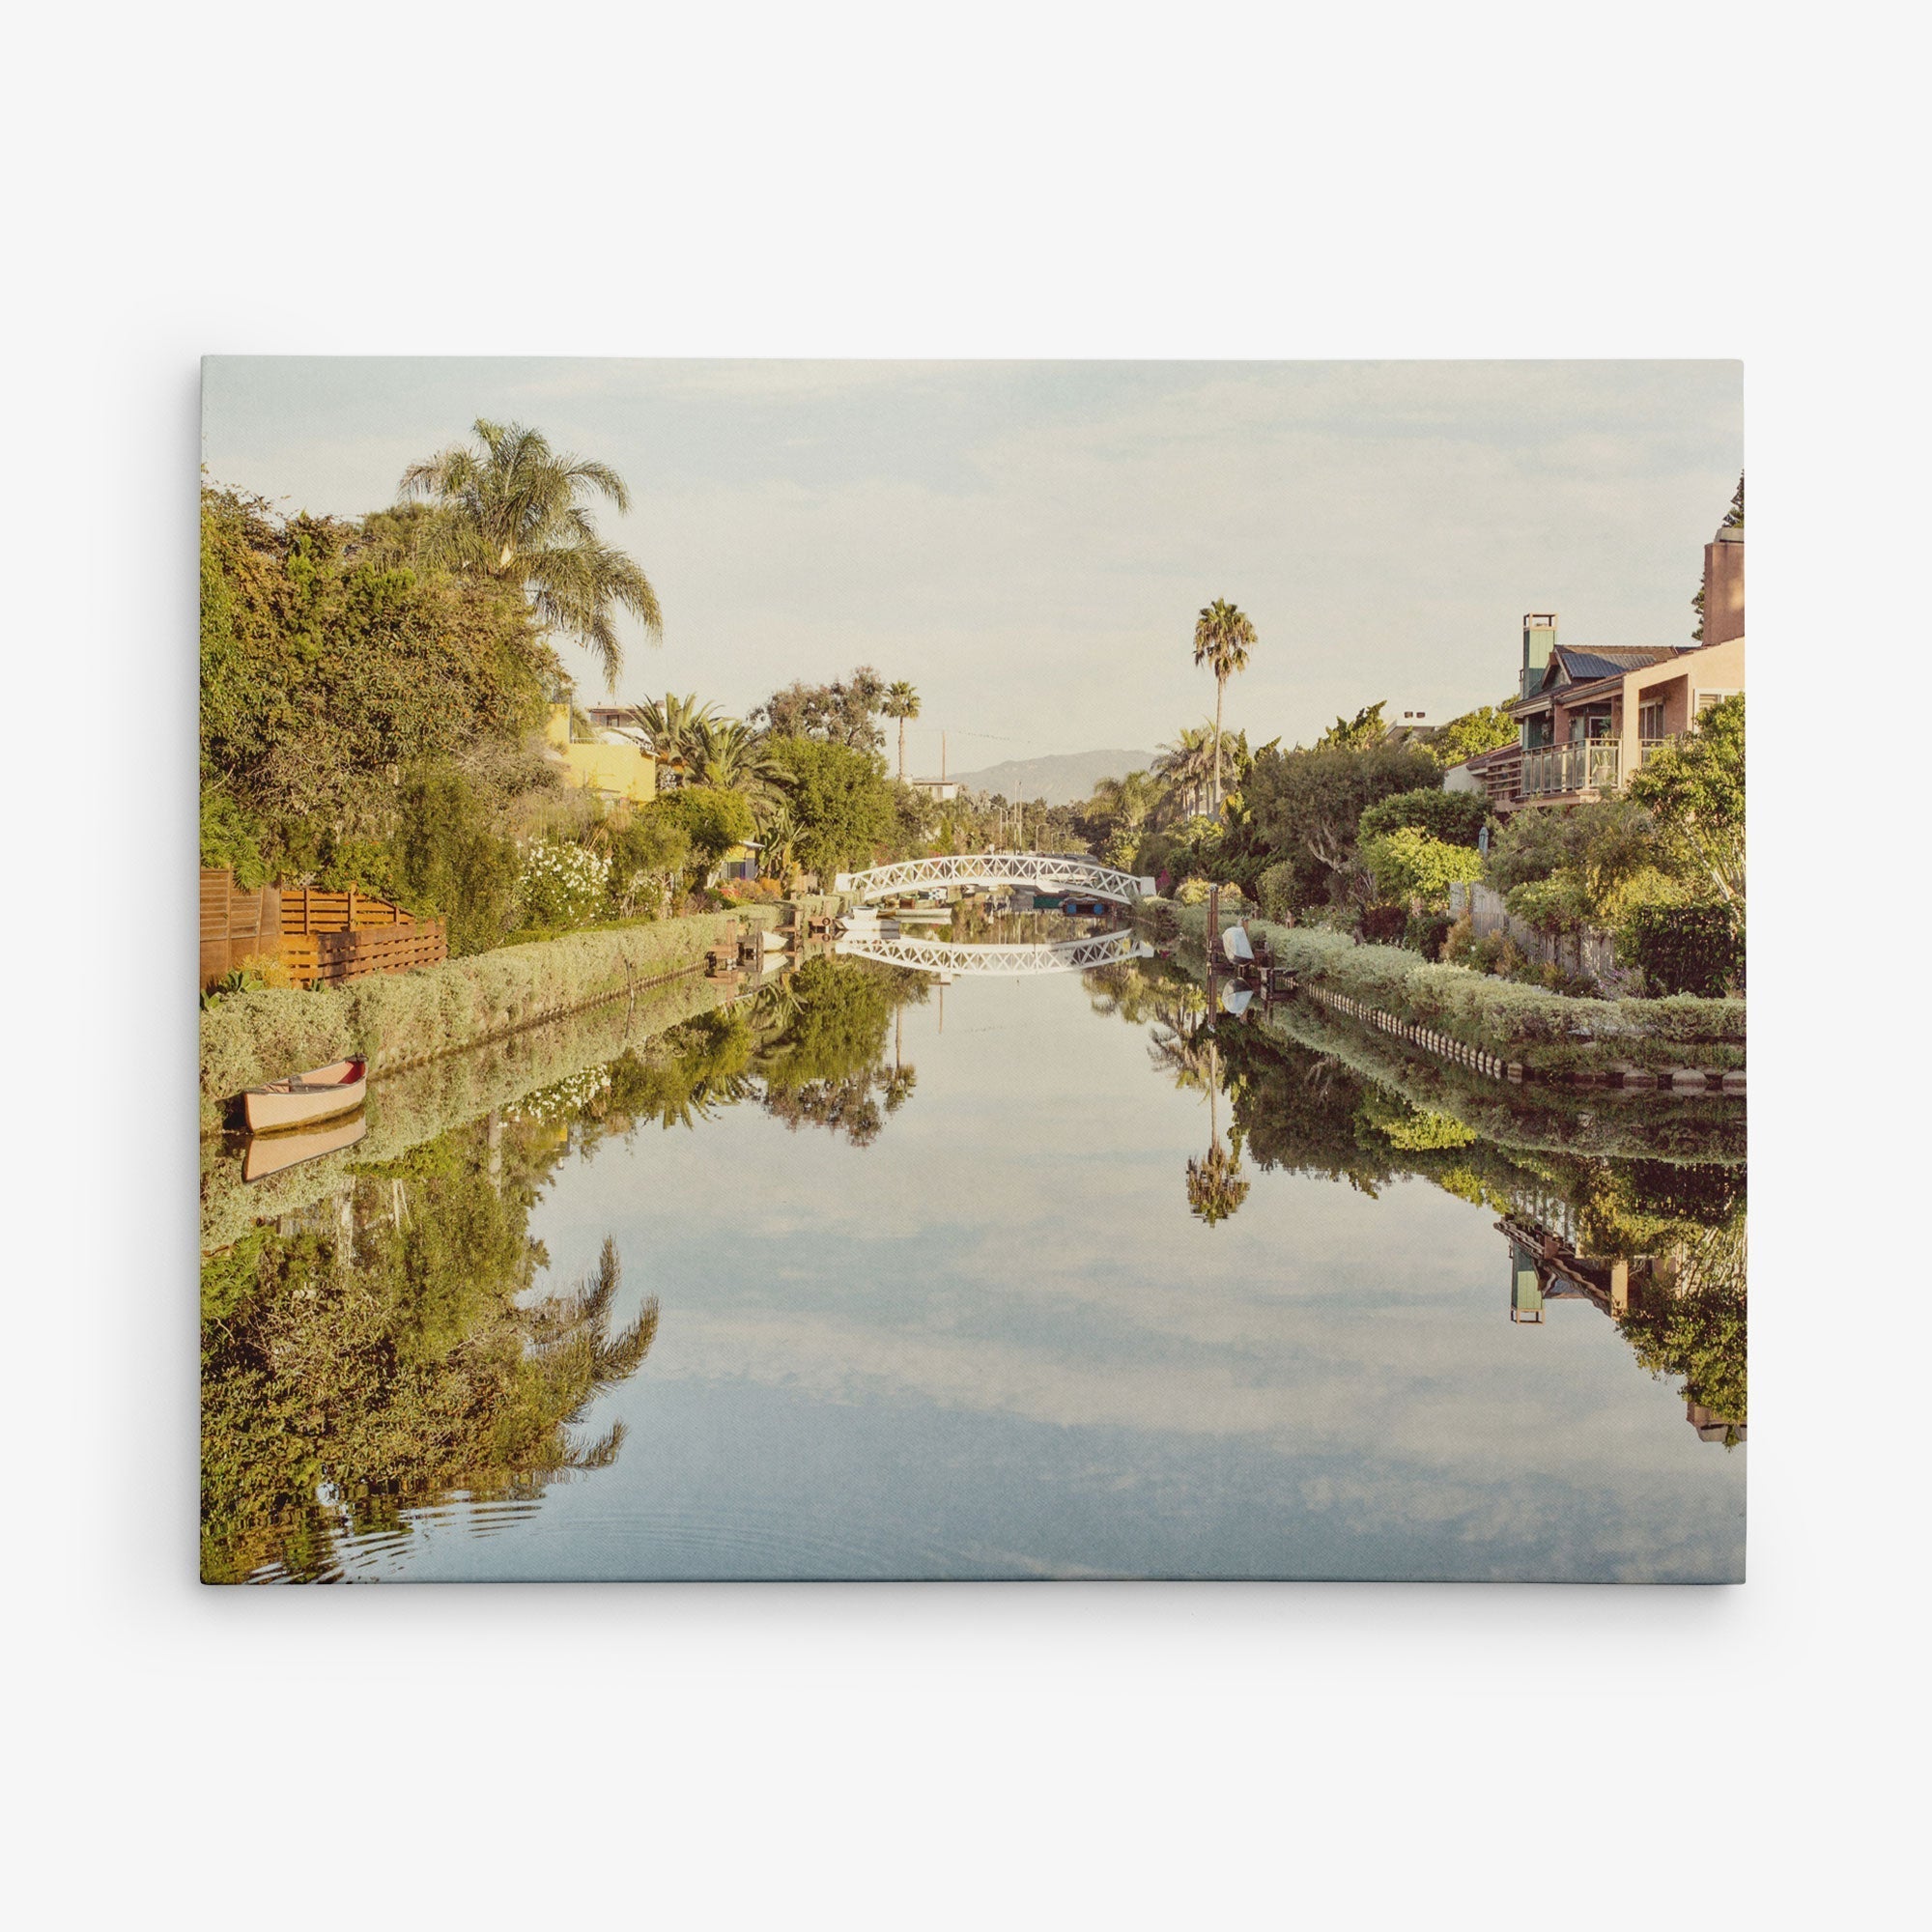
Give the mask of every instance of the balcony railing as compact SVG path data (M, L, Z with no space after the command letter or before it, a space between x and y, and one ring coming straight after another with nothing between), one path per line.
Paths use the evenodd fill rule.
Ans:
M1639 743L1638 761L1639 766L1648 763L1659 752L1675 746L1678 741L1675 735L1642 738Z
M1527 751L1522 757L1520 791L1524 798L1615 791L1620 776L1620 743L1615 740L1577 741Z

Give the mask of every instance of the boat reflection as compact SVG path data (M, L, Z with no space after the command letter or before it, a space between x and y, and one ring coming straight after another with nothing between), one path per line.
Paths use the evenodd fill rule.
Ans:
M242 1179L252 1183L293 1167L353 1146L362 1140L369 1130L366 1111L358 1108L354 1114L337 1118L316 1127L250 1136L242 1151Z

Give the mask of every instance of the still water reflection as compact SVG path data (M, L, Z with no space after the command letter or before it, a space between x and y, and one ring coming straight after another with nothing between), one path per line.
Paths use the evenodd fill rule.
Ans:
M211 1579L1165 1576L1730 1579L1743 1574L1745 1405L1744 1167L1729 1103L1611 1120L1502 1091L1426 1090L1290 1008L1270 1022L1208 1018L1200 986L1156 960L1042 979L953 980L823 955L794 973L377 1163L351 1150L315 1164L307 1193L204 1263L204 1572Z

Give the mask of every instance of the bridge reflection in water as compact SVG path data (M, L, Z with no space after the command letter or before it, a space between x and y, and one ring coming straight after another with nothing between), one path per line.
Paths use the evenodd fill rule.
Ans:
M834 947L838 953L947 977L992 976L1014 978L1083 971L1151 957L1154 950L1128 929L1070 939L1029 943L963 943L906 935L891 938L841 937Z

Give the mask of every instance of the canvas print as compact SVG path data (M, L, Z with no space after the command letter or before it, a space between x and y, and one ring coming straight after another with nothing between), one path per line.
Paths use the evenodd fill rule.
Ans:
M1744 1577L1747 1437L1744 478L1736 363L897 363L213 357L205 364L200 535L201 1574L207 1582L1187 1578L1721 1582Z

